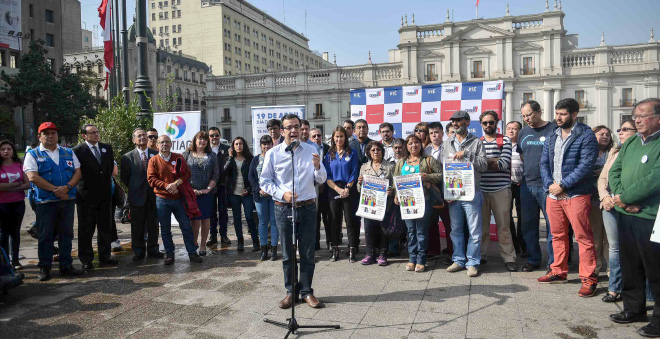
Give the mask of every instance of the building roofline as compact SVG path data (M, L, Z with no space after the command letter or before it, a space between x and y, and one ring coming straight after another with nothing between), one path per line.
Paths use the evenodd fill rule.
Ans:
M310 41L306 36L301 33L296 32L294 29L281 22L270 15L244 0L234 0L239 2L241 6L244 5L252 10L265 17L272 21L287 31L308 42ZM233 10L234 10L233 5L223 0L219 2L224 5Z

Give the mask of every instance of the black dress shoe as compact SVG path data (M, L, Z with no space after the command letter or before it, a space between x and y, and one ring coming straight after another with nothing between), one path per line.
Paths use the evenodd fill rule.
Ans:
M230 239L226 236L221 236L221 244L231 245L231 243Z
M522 269L523 272L532 272L540 268L540 265L536 265L529 263L528 263L524 265Z
M356 248L351 247L349 250L349 262L351 263L355 263L357 261L356 256Z
M505 268L510 272L516 272L518 271L518 267L516 263L514 262L508 262L506 263L505 264Z
M620 301L622 300L622 297L620 293L615 294L617 295L613 295L610 293L606 293L604 297L603 295L602 301L608 303L610 303Z
M238 242L237 247L237 251L242 252L244 251L244 243L243 239L240 239L240 238L236 241Z
M636 314L629 312L624 311L614 314L610 314L610 320L616 323L622 324L626 324L634 322L645 322L649 320L646 314Z
M166 257L164 256L166 255L162 252L158 252L160 251L156 252L149 252L147 255L148 258L156 258L158 259Z
M62 275L71 276L79 276L84 274L84 270L80 270L73 267L68 267L64 268L60 268L60 272Z
M261 250L261 246L259 241L255 241L254 243L253 241L253 247L252 252L257 252Z
M132 259L132 261L140 261L144 259L145 258L144 255L134 255Z
M339 251L338 247L334 246L332 248L332 255L330 259L331 262L334 262L338 260L339 255Z
M166 255L164 263L164 265L172 265L174 262L175 258L173 252L172 254Z
M191 262L198 263L202 263L203 261L203 259L196 253L192 253L188 255Z
M94 267L93 263L89 262L91 263L83 263L83 266L82 266L84 270L94 270Z
M271 253L270 260L272 261L276 261L277 259L277 255L278 251L277 250L278 246L276 244L275 246L271 246Z
M118 265L118 259L114 256L110 256L109 258L101 260L99 260L100 266L111 266Z
M650 323L638 330L638 334L639 334L644 337L653 338L659 338L660 336L660 327L652 323Z
M40 281L46 281L50 280L51 276L50 275L51 268L49 267L42 267L41 269L40 267L39 280Z
M18 261L16 261L12 263L14 270L21 270L23 269L23 265Z
M213 246L217 245L218 243L218 242L217 238L213 238L213 237L207 241L206 246L210 247Z
M260 261L264 261L268 260L268 247L266 246L262 246L261 249L261 254Z

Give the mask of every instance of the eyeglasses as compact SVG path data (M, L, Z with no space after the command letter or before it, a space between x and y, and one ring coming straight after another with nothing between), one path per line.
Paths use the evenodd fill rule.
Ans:
M649 114L643 114L633 115L633 120L641 119L645 119L655 114L653 113Z
M624 128L618 129L617 128L617 133L622 132L626 132L631 131L635 132L638 130L634 128L622 127Z
M171 142L169 141L163 141L159 142L159 144L171 144Z
M151 139L156 139L159 137L156 135L149 135L148 138Z
M288 125L290 126L286 126L282 127L282 129L289 130L289 131L293 130L300 129L301 126L299 125Z
M310 137L316 139L314 138L319 138L322 136L319 134L315 134L317 135L313 135Z
M382 152L382 150L378 148L373 148L369 151L372 152Z
M427 132L426 130L420 129L415 129L414 132L416 133Z
M480 123L485 126L488 125L495 125L496 122L494 121L484 121Z
M212 138L218 138L221 136L218 134L209 134L209 137Z

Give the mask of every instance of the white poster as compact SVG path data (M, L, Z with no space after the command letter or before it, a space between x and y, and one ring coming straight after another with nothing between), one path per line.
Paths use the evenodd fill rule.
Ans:
M273 119L281 120L283 116L290 114L294 114L302 119L306 119L305 109L305 105L285 105L283 106L265 106L251 107L252 127L252 136L253 154L260 154L261 152L259 139L260 140L261 136L268 134L267 124L268 120Z
M410 174L412 175L400 176L394 176L394 183L401 211L402 220L411 219L416 219L424 217L425 207L425 201L423 189L421 181L421 176L418 174Z
M159 135L167 135L171 138L172 142L171 152L178 153L183 153L190 145L195 134L201 130L201 111L192 111L190 112L176 112L154 113L153 116L153 127L157 130Z
M389 186L389 180L368 175L363 177L361 192L357 214L357 216L374 220L381 221L384 219L387 203L387 190Z
M19 50L19 42L23 39L17 38L22 36L26 33L21 31L21 0L0 0L0 46L7 47L15 50Z
M442 163L444 168L443 174L444 178L444 196L445 200L473 201L475 192L474 182L474 171L472 163L466 162L446 162Z
M660 243L660 215L659 213L656 217L655 224L654 222L654 227L651 234L650 241L658 243Z

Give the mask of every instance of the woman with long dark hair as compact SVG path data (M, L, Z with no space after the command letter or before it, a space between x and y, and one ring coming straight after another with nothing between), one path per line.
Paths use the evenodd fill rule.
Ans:
M241 205L243 209L253 243L253 252L260 251L260 243L257 228L253 216L254 206L254 202L252 194L252 187L249 180L249 168L253 158L247 143L243 137L236 137L232 142L229 152L229 158L225 164L224 169L227 180L226 185L226 191L228 195L228 199L233 212L234 226L237 238L237 251L244 251L244 242L241 215Z
M20 228L25 212L25 190L29 188L29 182L27 176L23 173L22 162L19 158L15 147L13 143L7 140L0 141L0 157L2 161L0 168L0 244L7 254L11 256L12 266L18 270L23 268L19 261L20 235ZM11 242L11 251L9 251L9 242Z
M201 238L199 256L206 256L206 243L209 233L211 216L216 183L219 177L219 167L217 158L211 149L209 135L204 130L196 133L188 149L182 154L191 171L191 177L190 182L196 196L196 200L202 216L190 220L196 245L201 232Z
M359 243L360 229L359 223L355 226L354 217L356 212L354 207L359 195L355 186L358 175L359 164L357 155L349 146L349 137L347 132L342 126L337 126L333 131L331 141L331 146L323 161L327 174L328 198L330 205L332 225L331 229L332 243L332 255L330 260L334 261L338 260L339 251L338 248L341 242L342 214L346 225L349 242L349 261L352 263L357 261L355 256L357 252L357 247Z
M414 134L416 136L421 140L423 149L425 149L431 142L429 132L429 123L425 122L420 122L415 125Z

